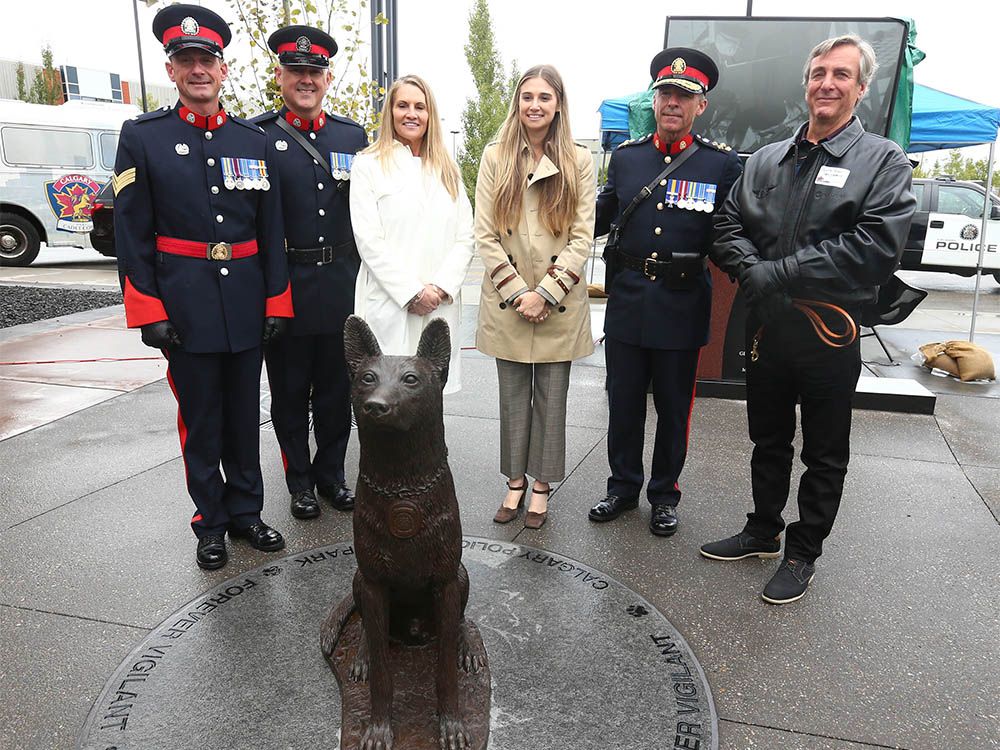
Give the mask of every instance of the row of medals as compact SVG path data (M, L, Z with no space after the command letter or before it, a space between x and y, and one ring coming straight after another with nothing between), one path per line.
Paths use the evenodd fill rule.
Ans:
M664 202L669 206L687 210L692 210L701 212L710 213L714 211L714 204L703 200L687 199L682 199L674 201L670 200L668 195L668 200Z
M265 177L257 178L229 177L224 178L224 186L229 190L262 190L266 191L270 189L270 181Z

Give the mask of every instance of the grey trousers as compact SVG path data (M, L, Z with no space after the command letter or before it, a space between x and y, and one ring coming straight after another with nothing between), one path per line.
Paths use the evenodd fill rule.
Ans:
M498 359L496 361L498 371L501 435L500 471L509 478L527 474L541 482L561 481L565 477L566 407L571 362L539 363L522 363Z

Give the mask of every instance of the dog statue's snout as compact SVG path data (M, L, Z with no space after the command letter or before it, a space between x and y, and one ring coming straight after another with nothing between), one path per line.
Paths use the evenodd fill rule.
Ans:
M391 408L389 404L382 400L376 399L369 399L364 403L363 408L364 411L367 416L376 417L382 417L386 415L390 412Z

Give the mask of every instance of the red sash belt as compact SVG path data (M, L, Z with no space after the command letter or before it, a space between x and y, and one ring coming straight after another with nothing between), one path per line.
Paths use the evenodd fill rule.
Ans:
M177 255L221 261L252 256L258 252L257 240L251 240L234 244L222 242L217 243L192 241L162 236L157 236L156 241L156 247L159 251Z

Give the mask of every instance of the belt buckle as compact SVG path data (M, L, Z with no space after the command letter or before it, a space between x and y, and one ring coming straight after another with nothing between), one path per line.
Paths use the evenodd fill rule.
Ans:
M333 262L334 258L334 250L333 246L324 246L321 248L322 256L322 264L328 264Z
M655 280L656 276L656 271L654 266L650 271L650 264L654 264L658 262L657 260L652 258L646 257L643 263L643 273L647 278L651 280Z
M208 245L207 259L215 261L227 261L232 259L232 244L224 242Z

